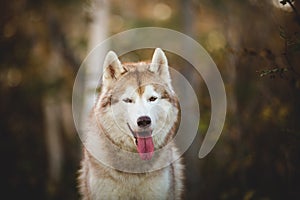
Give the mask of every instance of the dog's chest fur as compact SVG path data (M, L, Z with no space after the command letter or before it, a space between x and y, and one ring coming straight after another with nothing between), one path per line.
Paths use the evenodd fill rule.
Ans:
M175 199L173 195L175 187L174 183L175 183L173 164L165 168L153 172L145 173L136 173L138 174L130 173L120 172L113 169L100 164L85 150L85 157L83 161L85 164L81 170L81 175L84 179L85 183L83 187L81 187L82 192L86 194L89 193L89 195L84 199L154 199Z

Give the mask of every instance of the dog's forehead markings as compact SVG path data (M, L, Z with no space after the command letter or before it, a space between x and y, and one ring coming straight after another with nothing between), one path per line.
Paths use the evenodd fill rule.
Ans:
M124 98L132 97L135 91L135 88L130 86L126 88L123 95Z
M142 96L145 90L145 88L142 84L142 79L141 81L142 76L141 78L142 75L141 72L140 72L137 70L135 71L137 84L138 88L137 91L139 96Z
M144 72L145 74L147 67L146 69L146 64L143 62L140 63L130 64L125 65L128 66L130 69L130 73L128 75L133 78L135 79L136 86L137 86L136 90L139 96L142 96L144 92L143 80Z
M149 85L149 84L153 86L151 91L155 91L158 90L154 88L153 82L156 82L161 81L153 73L148 70L150 64L147 62L140 62L138 63L125 63L124 62L123 67L127 69L126 73L123 75L127 77L126 78L124 77L126 81L126 83L124 82L120 83L119 87L121 87L125 94L125 91L128 86L128 84L134 87L135 88L133 92L140 96L141 98L145 93L145 86Z
M145 88L144 86L139 86L138 88L138 92L139 96L142 96L144 94Z
M157 93L154 89L153 85L147 85L145 86L145 90L144 94L147 96L157 95Z

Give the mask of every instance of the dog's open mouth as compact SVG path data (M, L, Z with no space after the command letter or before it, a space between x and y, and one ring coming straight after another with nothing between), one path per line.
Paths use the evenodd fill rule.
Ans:
M132 130L128 123L127 124L128 126L135 139L136 147L137 145L137 150L142 160L150 160L152 157L154 153L154 145L152 135L152 131L147 130L143 131L139 131L137 132Z

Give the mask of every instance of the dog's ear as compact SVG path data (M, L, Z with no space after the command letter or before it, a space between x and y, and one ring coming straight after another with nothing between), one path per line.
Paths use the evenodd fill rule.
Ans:
M109 51L106 56L104 60L103 71L103 84L104 86L108 86L113 82L119 78L126 70L124 69L115 52L111 51Z
M169 72L168 61L164 53L160 48L156 48L153 55L151 63L149 69L152 72L156 73L165 81L166 81L169 85L171 81Z

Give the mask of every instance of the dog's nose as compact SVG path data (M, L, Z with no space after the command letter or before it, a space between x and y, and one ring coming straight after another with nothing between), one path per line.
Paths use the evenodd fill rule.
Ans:
M146 128L150 126L151 122L151 118L147 116L142 116L137 119L137 123L138 127L142 128Z

